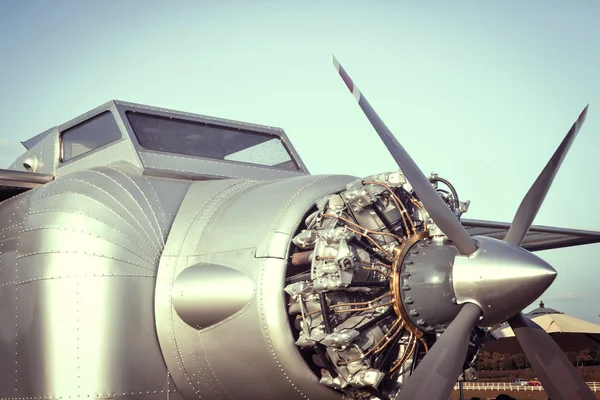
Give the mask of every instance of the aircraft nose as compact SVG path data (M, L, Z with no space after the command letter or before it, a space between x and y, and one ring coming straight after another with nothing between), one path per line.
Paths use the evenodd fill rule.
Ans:
M557 274L555 269L539 257L521 248L496 239L485 237L474 237L477 241L479 249L473 254L469 256L459 256L455 258L452 274L453 287L458 304L469 302L475 303L482 309L483 317L477 324L487 326L502 322L519 312L542 295L555 279Z

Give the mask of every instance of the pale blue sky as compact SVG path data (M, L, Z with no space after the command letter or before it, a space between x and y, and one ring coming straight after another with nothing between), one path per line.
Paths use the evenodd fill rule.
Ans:
M284 128L312 173L341 173L362 176L396 168L394 163L332 67L330 54L334 53L400 141L427 174L433 170L454 183L461 198L473 201L467 217L510 221L523 196L584 106L590 102L588 119L565 162L535 222L539 224L600 230L599 194L600 94L600 3L596 1L502 1L496 2L446 1L254 1L155 1L0 1L0 162L4 168L23 151L17 143L113 98ZM546 305L600 323L600 244L538 253L559 271L559 277L543 297Z

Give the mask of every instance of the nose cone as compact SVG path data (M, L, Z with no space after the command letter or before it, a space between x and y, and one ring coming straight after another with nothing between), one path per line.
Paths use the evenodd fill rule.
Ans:
M521 248L496 239L485 237L474 237L479 247L478 251L469 256L456 256L454 263L452 278L457 303L473 302L482 308L483 317L478 324L482 326L488 326L502 322L519 312L543 294L556 278L557 272L545 261L533 254Z

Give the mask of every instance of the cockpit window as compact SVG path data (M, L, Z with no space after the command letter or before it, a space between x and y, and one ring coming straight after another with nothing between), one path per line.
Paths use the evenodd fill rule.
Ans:
M109 110L104 112L68 129L64 130L61 134L61 163L82 155L117 140L121 139L121 132L113 115Z
M128 111L126 115L141 146L150 150L229 161L234 161L291 170L299 170L298 166L294 161L284 144L278 136L234 128L220 126L199 122Z

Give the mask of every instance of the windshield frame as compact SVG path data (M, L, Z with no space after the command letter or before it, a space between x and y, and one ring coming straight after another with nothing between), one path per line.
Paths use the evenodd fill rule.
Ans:
M201 160L209 160L215 162L273 170L286 171L293 173L310 174L306 166L282 129L275 127L246 123L238 121L223 119L202 115L164 109L119 101L115 101L120 116L125 128L128 132L135 147L138 152L148 152ZM290 159L289 162L294 164L294 168L289 168L266 165L255 163L191 155L148 149L142 146L127 116L128 112L147 114L151 116L175 119L181 120L187 122L205 124L215 126L224 129L246 132L256 135L268 136L278 140Z

